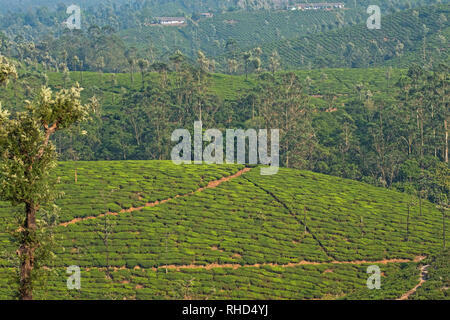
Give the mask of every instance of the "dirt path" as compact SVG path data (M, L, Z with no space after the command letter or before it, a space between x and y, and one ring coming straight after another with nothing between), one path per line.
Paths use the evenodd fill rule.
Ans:
M428 272L427 269L429 266L430 265L425 265L421 267L421 271L419 283L413 288L404 294L399 298L396 300L408 300L409 297L416 292L418 288L422 286L425 281L427 280L427 276Z
M289 208L287 204L280 199L272 192L271 191L264 188L258 184L251 180L246 177L244 177L245 179L251 183L256 187L267 193L270 196L276 201L284 207L287 212L303 226L304 226L306 230L313 238L318 244L328 258L336 260L335 258L327 249L311 230L309 226L305 225L305 222L297 218L297 215Z
M142 210L147 207L153 207L164 203L172 200L176 198L190 196L198 192L202 192L206 189L216 188L221 184L228 181L238 177L247 172L251 170L251 168L245 168L240 170L236 173L230 176L224 177L220 179L209 182L207 186L198 189L189 193L182 195L178 195L174 197L165 199L160 201L151 202L147 203L140 207L132 207L128 209L124 209L119 212L107 212L96 216L92 216L80 218L76 218L67 222L61 223L60 222L60 226L68 227L66 226L77 223L81 221L95 219L103 217L106 215L118 216L121 213L129 213Z
M350 261L332 261L326 262L302 261L294 263L282 264L269 263L251 264L247 264L243 265L239 264L219 264L215 263L206 265L171 265L155 267L149 269L155 271L159 269L175 270L179 271L183 269L203 269L208 270L216 268L230 268L234 269L243 268L247 268L251 267L258 268L266 266L287 268L292 267L304 265L331 265L350 264L354 265L369 264L384 264L393 263L416 262L420 261L425 257L418 256L412 260L410 259L386 259L375 261L360 260ZM130 269L125 266L120 267L112 267L111 269L116 271L121 270ZM86 268L87 272L91 269L102 270L106 270L106 267L100 268ZM146 270L138 266L137 266L132 269L139 270ZM333 271L328 270L329 273Z

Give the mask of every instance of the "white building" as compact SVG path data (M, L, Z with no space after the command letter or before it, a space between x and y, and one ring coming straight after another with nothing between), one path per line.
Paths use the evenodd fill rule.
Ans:
M179 25L184 24L186 23L186 19L183 17L157 17L156 19L158 20L159 24L164 25Z
M302 4L297 4L290 8L290 10L325 10L342 9L345 7L345 3L300 3Z

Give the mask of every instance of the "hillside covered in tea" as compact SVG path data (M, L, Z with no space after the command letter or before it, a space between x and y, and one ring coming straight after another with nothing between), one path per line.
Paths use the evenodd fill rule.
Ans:
M50 299L82 298L93 299L174 299L178 298L219 299L233 298L244 299L328 299L345 297L350 294L363 299L374 292L366 288L367 265L379 265L382 272L382 288L374 298L398 298L418 283L420 272L418 267L426 256L440 255L443 240L441 215L432 203L424 201L421 208L410 205L410 195L371 186L367 184L311 172L282 168L276 176L261 176L259 167L245 168L241 165L189 165L177 166L168 161L119 161L115 162L61 162L56 170L61 183L56 187L66 194L57 202L62 211L55 231L56 257L41 279L46 285L36 291L36 297ZM3 256L2 261L0 299L11 298L14 292L13 275L14 259ZM82 290L69 291L66 287L66 267L72 265L81 266ZM13 210L3 202L0 209L2 222L1 244L3 248L11 246L7 232Z

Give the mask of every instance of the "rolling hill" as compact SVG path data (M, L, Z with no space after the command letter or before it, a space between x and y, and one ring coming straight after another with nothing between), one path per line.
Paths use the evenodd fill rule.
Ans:
M304 171L282 168L275 176L260 176L258 167L245 168L241 165L190 165L176 166L168 161L120 161L116 162L61 162L56 170L61 183L56 187L66 195L57 202L62 211L56 230L55 260L47 266L48 276L40 278L47 286L36 291L36 297L50 299L174 299L178 298L219 299L235 298L240 299L325 299L344 298L351 293L361 298L399 298L417 284L420 273L418 266L425 257L438 254L443 243L441 215L432 203L424 202L421 217L417 207L413 207L408 218L409 195L345 179ZM13 293L14 260L4 255L0 261L0 299L10 298ZM382 289L374 293L366 288L367 265L379 265L382 271ZM82 290L67 291L65 267L76 264L82 271ZM12 245L6 232L14 210L2 202L0 208L2 249Z
M323 31L337 28L338 25L345 25L354 24L362 21L361 12L352 9L343 11L329 11L309 12L280 10L274 11L265 10L228 12L215 14L212 18L202 18L197 21L189 19L187 25L180 27L174 26L170 27L164 26L141 26L124 30L119 33L120 37L129 45L145 50L151 46L161 56L171 53L178 49L191 58L195 58L198 50L202 50L207 56L216 57L229 53L232 48L226 44L230 41L234 41L235 50L251 47L282 40L295 38L309 34L317 34Z
M328 11L324 10L296 11L288 10L286 1L228 1L204 0L186 2L181 0L165 1L160 0L134 1L84 1L79 3L82 8L82 29L72 33L60 26L68 17L64 3L50 5L50 1L40 2L42 6L32 5L32 1L24 0L12 7L9 2L0 8L10 8L11 12L1 14L0 24L2 51L21 58L25 55L32 60L38 56L39 61L57 60L56 66L64 61L72 71L79 68L72 61L75 55L83 60L83 70L99 71L98 55L103 56L105 65L101 68L105 72L123 72L129 69L126 56L130 53L149 59L167 61L167 57L179 49L192 60L196 60L198 50L202 50L211 59L217 62L217 70L228 71L227 59L232 57L242 63L241 51L246 51L255 47L263 47L266 59L274 50L283 51L283 68L299 67L303 68L324 67L324 60L329 60L328 67L360 66L380 66L384 60L396 61L392 47L403 45L395 54L408 55L417 44L422 45L413 35L425 25L429 28L427 37L436 39L424 45L431 45L427 53L435 55L434 49L445 47L436 36L435 19L424 14L409 22L412 10L434 10L432 6L415 9L419 7L449 1L425 0L410 1L400 0L357 1L347 0L345 9ZM383 15L383 31L389 25L392 13L401 20L394 22L394 28L377 34L386 34L389 40L385 44L383 38L373 37L373 33L362 32L359 27L363 25L368 16L367 7L374 4L379 5ZM187 23L181 26L148 25L160 16L183 16ZM357 43L351 42L357 47L351 59L340 57L345 49L341 45L353 40L355 36L361 38ZM210 18L200 17L201 12L213 14ZM30 42L36 43L29 53L26 48ZM69 49L65 58L63 53L64 49ZM422 38L420 31L417 35Z
M446 4L419 8L403 11L382 17L382 27L378 30L369 30L365 23L346 27L318 34L309 35L295 39L289 39L262 45L265 61L275 49L279 52L283 66L290 69L306 68L341 67L370 67L392 65L405 65L412 62L426 64L432 61L448 61L448 42L444 39L448 38L450 6Z

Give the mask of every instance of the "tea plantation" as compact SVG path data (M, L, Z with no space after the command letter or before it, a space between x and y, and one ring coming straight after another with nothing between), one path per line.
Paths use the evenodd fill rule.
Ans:
M440 252L442 245L442 217L432 203L424 202L421 216L418 207L413 207L408 221L407 212L408 195L349 180L310 172L281 168L277 175L261 177L259 168L254 168L228 180L210 183L243 171L244 165L175 165L168 161L107 161L101 162L61 162L56 173L60 181L55 187L66 194L57 202L61 209L60 220L56 229L55 257L35 293L37 299L327 299L345 298L362 299L395 299L414 287L419 281L419 266L430 260L437 266L431 274L436 281L426 283L410 298L419 298L429 293L426 286L437 292L449 282L441 277L448 269L445 258ZM14 210L5 203L0 203L1 232L0 299L13 298L16 291L14 261L5 253L15 251L6 230L12 226ZM368 265L378 264L382 273L381 290L369 290L366 286ZM75 265L81 267L81 290L67 290L66 266ZM446 299L449 295L434 293L437 297Z

